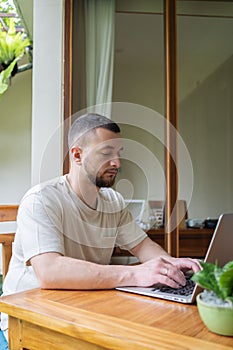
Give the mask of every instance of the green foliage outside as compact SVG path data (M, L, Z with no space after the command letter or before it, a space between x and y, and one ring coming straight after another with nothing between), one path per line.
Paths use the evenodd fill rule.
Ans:
M26 51L27 47L30 47L30 42L25 33L17 32L16 25L20 25L20 19L17 17L2 17L0 24L0 96L7 90L9 78L15 74L14 71L18 61L22 58ZM14 6L12 1L5 0L0 2L0 12L5 13L11 13L15 14L16 10Z
M16 27L23 27L21 20L17 15L16 18L14 15L17 14L16 8L15 8L13 0L0 0L0 13L4 13L9 14L14 16L13 18ZM2 25L6 28L4 29L9 28L10 24L10 18L12 17L2 17L1 19Z
M11 75L16 63L17 63L17 59L14 59L11 63L6 69L1 71L0 76L0 96L7 90L8 86L8 80Z
M22 57L25 52L26 47L30 45L30 43L29 39L25 37L25 34L18 32L17 34L13 17L10 20L9 27L8 31L1 30L0 33L0 65L4 64L6 65L10 63L15 59L18 59Z

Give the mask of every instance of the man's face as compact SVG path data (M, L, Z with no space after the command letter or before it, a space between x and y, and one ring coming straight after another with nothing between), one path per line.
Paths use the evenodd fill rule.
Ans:
M98 187L109 187L113 186L118 171L120 167L120 154L123 149L122 144L120 133L115 133L109 130L101 128L97 128L94 133L90 133L90 140L88 137L88 144L84 147L83 152L83 158L82 165L85 172L90 181Z

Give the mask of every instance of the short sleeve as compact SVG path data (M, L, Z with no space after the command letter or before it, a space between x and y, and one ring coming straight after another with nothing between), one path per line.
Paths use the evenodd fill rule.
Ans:
M17 239L20 239L21 246L23 251L24 259L25 263L29 261L34 256L48 252L56 252L64 255L64 242L62 228L62 213L59 204L55 202L51 203L46 197L42 197L40 193L32 194L24 198L19 208L17 220Z
M147 236L146 232L141 229L136 223L127 208L124 208L121 213L121 219L118 228L116 242L116 246L118 246L122 249L126 250L130 250L144 240Z

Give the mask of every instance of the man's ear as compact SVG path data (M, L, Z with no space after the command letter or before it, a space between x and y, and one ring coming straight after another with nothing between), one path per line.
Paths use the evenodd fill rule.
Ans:
M82 149L76 146L74 147L72 147L70 151L71 157L74 162L78 164L81 164L82 159L81 155L82 153Z

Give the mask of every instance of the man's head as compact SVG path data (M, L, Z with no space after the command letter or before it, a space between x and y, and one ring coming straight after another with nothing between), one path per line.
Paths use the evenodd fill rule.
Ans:
M80 146L84 144L85 144L90 136L90 133L95 133L97 128L101 128L109 130L115 133L120 133L121 130L117 124L108 118L104 116L97 114L91 113L82 116L76 119L73 123L69 131L68 138L68 143L69 151L74 145L79 144Z
M122 143L120 135L120 128L115 122L103 116L96 114L87 114L75 120L69 132L68 139L71 161L79 173L88 178L90 182L98 187L109 187L113 185L115 180L116 175L120 166L120 161L119 159L122 148Z

